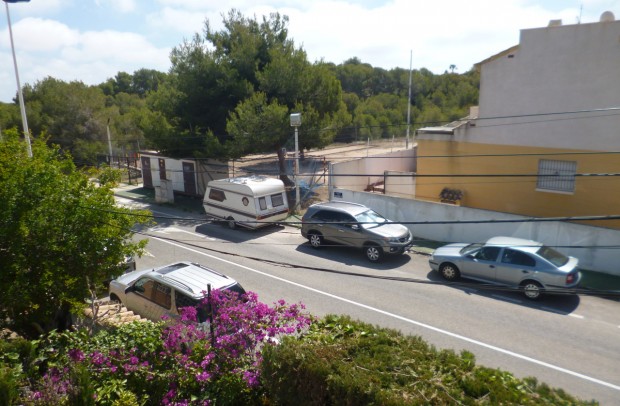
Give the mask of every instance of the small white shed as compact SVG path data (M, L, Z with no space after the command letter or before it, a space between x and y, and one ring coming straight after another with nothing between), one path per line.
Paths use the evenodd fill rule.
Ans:
M167 157L153 151L140 151L140 159L143 183L143 187L147 188L156 189L162 187L166 187L171 183L173 192L185 195L200 197L204 196L208 182L212 180L229 178L229 171L228 162L209 159L182 158L180 159Z

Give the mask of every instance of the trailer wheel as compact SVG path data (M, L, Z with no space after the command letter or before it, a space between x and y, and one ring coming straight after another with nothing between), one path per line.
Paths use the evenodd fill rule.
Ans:
M232 217L228 217L227 220L227 224L229 228L229 229L233 230L236 229L237 225L235 221Z

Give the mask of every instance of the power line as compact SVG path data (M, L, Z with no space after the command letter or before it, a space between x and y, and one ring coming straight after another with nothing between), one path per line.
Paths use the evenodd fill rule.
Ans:
M616 215L576 216L552 217L536 217L521 219L511 219L465 220L451 220L429 221L391 221L395 224L414 225L435 225L458 224L485 224L508 223L558 222L620 220L620 214ZM80 206L81 208L96 211L156 219L171 220L181 222L206 222L210 223L219 222L218 220L209 220L206 216L197 218L195 217L188 217L166 216L136 213L128 213L121 211L89 207L85 206ZM262 224L277 225L281 224L300 225L302 221L288 221L284 222L280 221L257 221L249 220L243 222L254 224ZM353 224L344 222L324 222L324 224ZM375 222L357 222L354 224L378 224Z

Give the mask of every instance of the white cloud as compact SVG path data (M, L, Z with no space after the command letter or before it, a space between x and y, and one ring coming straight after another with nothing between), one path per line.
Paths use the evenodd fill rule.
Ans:
M198 13L193 11L166 7L156 12L146 16L146 20L152 27L160 29L166 29L175 31L181 34L178 39L178 43L180 43L183 37L191 37L195 33L201 33L204 26L204 22L206 17L204 13Z
M64 24L54 20L35 18L25 18L12 25L15 48L20 52L35 52L39 51L48 52L53 52L65 46L77 43L79 34L76 30L72 30ZM0 44L4 47L10 47L8 27L0 34Z
M122 13L126 13L133 12L137 8L136 4L134 0L109 0L109 2L113 9L117 11Z

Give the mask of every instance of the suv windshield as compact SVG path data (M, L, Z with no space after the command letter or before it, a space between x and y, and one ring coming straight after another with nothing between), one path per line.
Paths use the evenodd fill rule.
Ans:
M369 223L367 224L359 224L365 228L376 227L379 223L383 223L387 222L387 219L372 210L368 210L354 216L357 221L361 223Z
M568 263L569 259L567 256L561 253L550 247L546 246L542 246L537 252L538 255L550 262L555 266L560 267Z

